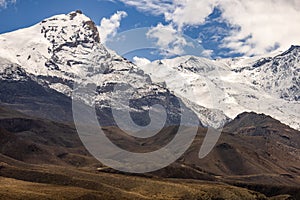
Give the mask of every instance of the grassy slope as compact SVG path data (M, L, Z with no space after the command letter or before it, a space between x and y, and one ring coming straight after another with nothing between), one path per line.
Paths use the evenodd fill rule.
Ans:
M224 134L213 152L205 160L197 160L197 155L205 130L199 129L199 135L192 146L180 160L169 167L148 176L153 178L138 177L113 173L96 172L96 168L102 165L90 157L80 142L75 130L72 126L29 117L17 112L0 108L0 144L0 199L106 199L220 199L268 199L264 195L239 187L231 186L223 182L228 182L232 185L237 185L261 191L268 187L254 188L258 185L242 185L250 182L263 183L265 179L268 182L291 184L298 182L298 171L294 171L293 177L280 177L281 173L286 173L285 169L270 160L270 156L262 154L264 150L265 138L239 135ZM125 134L109 126L107 130L116 141L123 141L119 145L129 148L139 148L140 142L129 144L120 139ZM263 171L272 170L271 166L276 166L276 173L280 176L273 178L274 174L265 174L259 175L253 168ZM167 137L173 134L173 128L167 128L164 133L162 144L168 141ZM235 167L241 167L241 174L229 174L235 171ZM286 156L289 165L293 166L298 163L288 160L294 158ZM143 147L153 144L153 139L143 143ZM188 180L187 178L203 179L207 181ZM236 156L241 157L241 163L236 162ZM184 178L182 179L167 179L159 177ZM287 196L278 196L277 199L286 199ZM263 163L256 163L257 157ZM255 149L259 145L262 152ZM252 159L254 164L248 165ZM277 193L271 191L270 196ZM290 193L283 190L282 194ZM277 147L273 152L278 152ZM280 152L280 156L285 155ZM219 162L219 166L214 164ZM215 182L210 182L211 178Z

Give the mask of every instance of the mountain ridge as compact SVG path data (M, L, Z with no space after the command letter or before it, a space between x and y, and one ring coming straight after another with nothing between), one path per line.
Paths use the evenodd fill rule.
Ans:
M189 99L193 103L211 109L215 109L219 110L232 119L242 112L248 112L253 111L259 113L264 113L273 117L296 129L300 130L300 118L299 114L300 106L299 100L300 90L300 54L299 49L294 46L284 53L272 54L263 57L253 58L238 58L232 59L232 62L227 59L210 60L206 58L200 58L193 56L186 56L156 61L150 63L139 67L152 77L153 80L159 83L165 80L167 86L175 95ZM177 82L180 78L184 80L184 85Z
M119 199L249 199L278 199L283 200L299 198L300 168L300 132L284 124L297 128L299 124L299 103L297 86L293 91L287 90L297 84L298 62L298 47L276 58L272 56L256 59L241 59L237 61L221 60L217 61L193 56L180 57L169 60L154 61L146 67L136 65L106 48L98 37L94 24L80 10L66 14L51 17L34 26L14 32L0 35L0 182L5 182L0 187L0 195L6 198L30 198ZM142 153L154 151L166 145L176 135L180 121L182 110L186 110L196 122L182 127L187 133L193 125L198 127L196 138L189 148L177 161L165 168L151 173L138 175L120 172L105 166L90 155L80 139L73 121L72 105L73 87L76 82L85 84L85 88L92 87L94 96L84 92L75 99L83 104L78 113L84 115L87 107L96 110L99 123L107 137L116 145L131 152ZM167 113L167 119L162 130L155 136L147 138L136 138L118 127L114 119L111 107L129 113L134 122L142 126L146 125L150 122L149 107L154 104L161 104ZM215 148L204 158L199 160L199 152L210 126L224 128ZM271 73L270 81L276 80L282 90L276 90L265 82ZM128 105L119 100L128 94L132 95ZM281 62L276 67L278 74L273 72L274 65L268 65L277 59ZM292 73L283 71L291 60ZM124 90L116 91L114 86L120 86ZM282 91L288 94L281 97ZM258 75L266 79L257 79Z
M139 110L146 113L145 102L151 102L151 97L158 93L162 94L161 101L168 99L180 99L187 108L192 110L198 117L204 126L211 126L218 129L242 112L249 111L267 114L296 129L300 130L299 113L293 111L299 109L299 57L299 53L293 54L298 49L295 45L281 55L247 59L243 57L232 63L227 60L210 60L193 56L179 57L174 59L155 61L145 66L136 66L107 48L102 43L94 23L79 10L65 15L64 14L51 17L31 27L0 35L0 42L4 45L0 48L1 66L1 79L18 80L18 76L25 72L31 79L44 87L50 88L71 98L74 82L86 81L88 83L96 83L98 87L98 95L95 99L79 97L90 106L95 100L100 108L106 110L111 106L116 108L130 111ZM118 84L129 84L138 90L135 102L139 99L145 99L135 104L136 108L126 108L118 102L120 95L114 93L113 88ZM167 110L174 120L178 110L173 102L169 102L170 106ZM267 65L271 62L275 63L280 61L280 66ZM286 68L287 63L292 63L290 68ZM18 68L11 68L12 64ZM147 120L141 124L147 124Z
M244 113L239 117L227 124L220 139L211 153L205 159L199 159L198 154L206 129L200 126L196 138L191 146L179 160L169 166L156 172L140 175L140 177L148 177L145 181L154 179L164 181L177 180L179 185L186 181L190 183L200 181L201 185L207 182L214 184L224 184L235 185L247 188L272 196L286 194L293 195L296 199L299 194L298 186L300 179L299 175L300 170L297 166L299 162L299 132L289 128L268 116L254 113ZM0 154L0 176L37 183L56 184L60 186L73 185L73 178L82 173L86 174L84 180L90 183L95 179L91 177L106 175L111 176L120 176L124 179L130 177L137 179L136 175L119 172L104 166L90 155L82 145L73 124L58 123L40 118L34 118L13 110L5 108L0 108L0 141L1 145ZM149 138L142 141L130 141L124 132L116 127L103 127L114 143L132 151L140 152L140 150L150 146L162 144L175 134L176 129L169 127L161 131L163 135L157 139ZM280 127L276 130L282 135L290 136L289 141L285 138L278 139L278 134L259 135L251 134L245 134L236 129L235 123L241 129L248 128L252 121L246 118L254 119L265 127L269 122L261 119L267 118L271 123L269 127ZM86 185L75 185L81 188L95 189L88 184ZM101 184L103 179L96 182ZM247 119L245 124L243 118ZM295 143L298 146L296 150Z

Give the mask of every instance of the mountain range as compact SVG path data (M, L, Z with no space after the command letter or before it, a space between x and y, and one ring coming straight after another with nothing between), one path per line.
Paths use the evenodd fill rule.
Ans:
M73 187L68 190L80 188L79 196L89 198L119 198L127 195L129 199L147 199L147 191L152 198L164 192L162 188L157 188L157 192L147 190L157 184L162 184L168 192L159 199L177 199L170 190L173 184L178 186L178 199L194 199L200 195L197 190L205 191L202 199L229 199L228 194L222 193L225 187L233 197L230 199L240 199L242 194L247 199L265 199L278 195L275 199L299 198L300 170L300 105L300 46L292 46L289 50L256 57L212 60L193 56L186 56L144 63L134 64L103 45L96 25L79 10L68 14L53 16L31 27L0 35L0 160L0 176L24 188L29 182L34 182L41 188L42 184L51 185L51 194L54 190L53 185L60 187ZM191 114L191 124L184 124L187 129L192 126L199 127L195 141L180 159L166 168L137 177L105 167L90 155L81 143L74 126L72 111L72 103L74 99L89 107L95 107L99 122L110 139L123 148L136 152L156 149L168 143L178 128L183 110ZM135 123L145 127L151 120L149 114L150 106L160 104L166 111L166 121L158 137L139 139L129 136L118 127L113 114L113 109L123 114L129 113ZM213 151L205 159L199 159L198 154L208 127L223 130L222 135ZM74 85L79 84L97 89L91 93L83 93L74 97ZM148 188L139 190L133 182L134 177L139 182L146 182ZM217 191L212 193L210 184L218 184ZM189 193L185 193L183 188L190 187L194 188ZM110 177L122 183L118 184L109 181ZM199 183L209 185L198 189ZM103 193L99 193L99 188L105 187ZM111 193L111 187L120 192ZM121 91L115 90L115 86L122 87ZM153 110L159 115L162 110ZM0 187L0 193L6 190ZM9 193L8 197L13 198Z
M113 91L114 85L129 85L135 89L134 107L141 111L147 111L146 102L153 102L152 96L160 97L159 103L169 101L167 108L170 118L170 124L176 124L175 116L178 111L175 104L178 97L185 105L196 113L203 125L219 128L242 112L249 111L267 114L296 129L300 130L299 119L299 109L300 83L299 68L300 46L293 46L288 50L277 55L269 55L252 58L242 58L211 60L204 58L189 56L180 57L173 59L155 61L147 65L136 65L103 46L100 41L99 34L95 25L90 19L79 11L64 15L58 15L45 20L31 27L10 33L2 34L0 38L1 46L0 50L1 62L1 79L22 81L27 77L42 86L56 91L70 98L73 87L71 83L78 82L95 83L99 94L91 102L91 96L81 100L91 105L95 101L100 109L104 110L113 107L124 110L132 110L132 108L126 108L119 102L120 95Z

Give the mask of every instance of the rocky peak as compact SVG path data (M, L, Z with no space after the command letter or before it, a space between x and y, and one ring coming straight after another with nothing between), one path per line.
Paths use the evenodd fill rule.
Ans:
M280 56L284 56L288 54L296 54L294 53L299 54L300 52L300 45L292 45L288 50L279 55Z
M79 45L85 46L89 46L95 43L100 43L99 33L95 24L91 19L87 17L80 11L76 11L70 13L66 15L58 15L42 21L40 24L41 28L41 32L48 41L52 43L53 47L48 51L56 51L60 50L63 46L76 47Z

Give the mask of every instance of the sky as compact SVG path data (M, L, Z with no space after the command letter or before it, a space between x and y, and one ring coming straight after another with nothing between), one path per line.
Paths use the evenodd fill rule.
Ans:
M151 60L190 54L212 58L217 58L260 55L279 50L287 50L290 46L299 44L300 38L300 0L294 0L170 0L0 0L0 33L5 33L33 25L53 15L67 13L80 9L97 24L102 43L114 50L132 59L136 56L145 57Z

